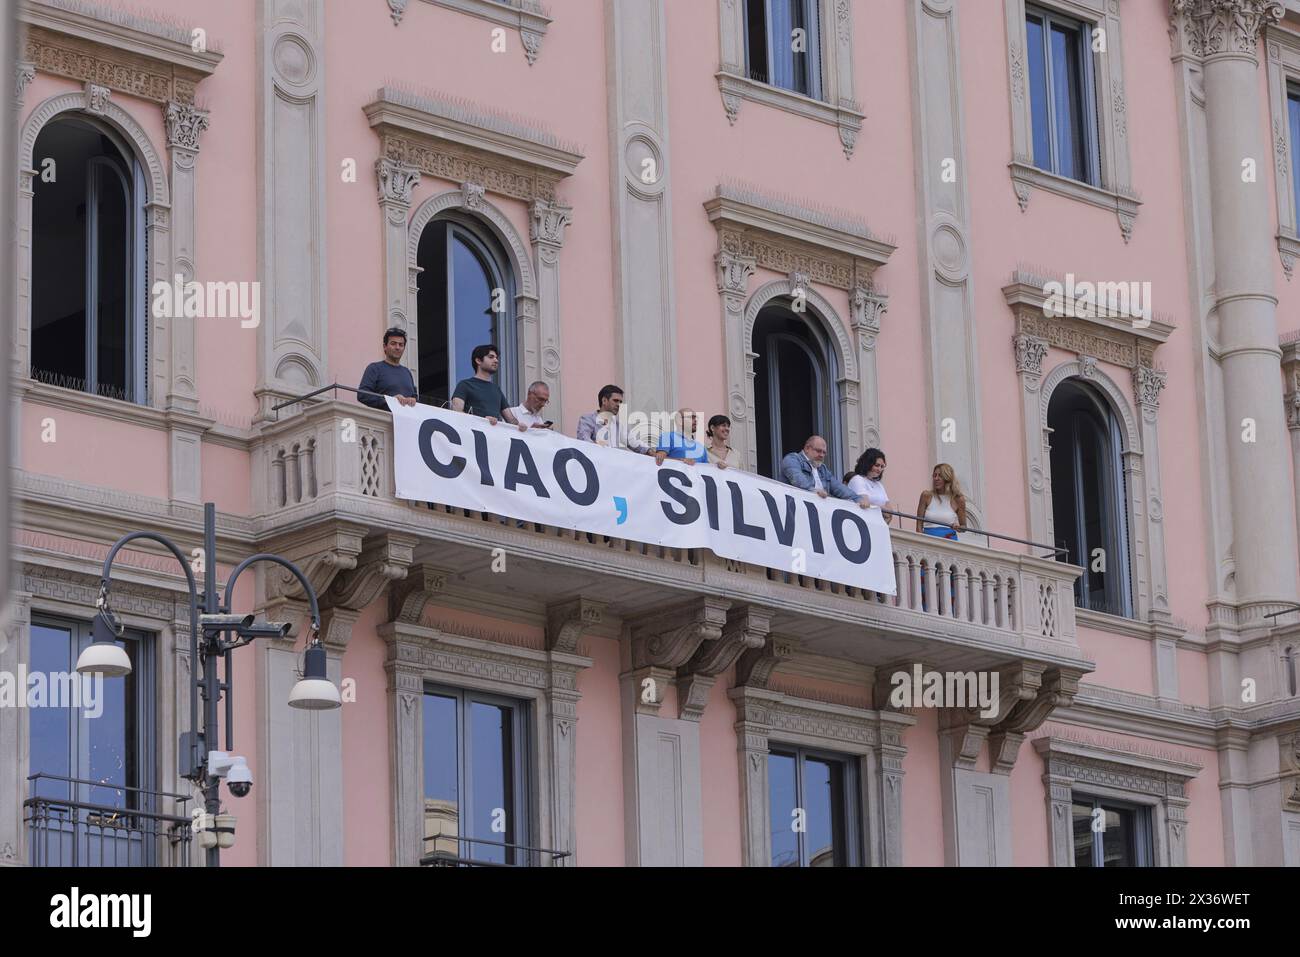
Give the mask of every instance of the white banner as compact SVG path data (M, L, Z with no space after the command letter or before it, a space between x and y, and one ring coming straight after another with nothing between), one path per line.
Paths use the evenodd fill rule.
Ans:
M426 405L405 407L388 397L394 423L395 492L400 499L441 504L646 543L682 548L708 548L719 556L894 595L895 581L889 530L879 509L817 495L736 469L668 460L658 468L650 457L576 440L540 428L523 432L505 422L492 427L482 418Z

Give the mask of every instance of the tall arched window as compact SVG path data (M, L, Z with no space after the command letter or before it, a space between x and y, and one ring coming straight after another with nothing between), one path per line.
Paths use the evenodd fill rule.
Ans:
M1065 380L1053 393L1047 415L1051 434L1052 501L1056 544L1068 550L1068 561L1084 569L1076 585L1076 606L1122 616L1132 615L1125 480L1123 471L1121 425L1110 406L1094 388L1076 379Z
M517 365L514 313L514 279L497 242L481 225L467 218L448 216L432 220L421 234L417 256L421 271L417 296L420 400L440 404L449 400L457 382L475 374L470 355L475 346L490 343L496 345L501 362L496 382L512 404L518 402Z
M146 344L143 204L146 193L142 171L132 151L108 130L85 118L68 116L53 120L42 129L34 145L31 295L32 307L31 378L85 391L141 403L147 401L144 376Z
M828 445L827 465L837 477L842 469L833 386L835 379L833 352L823 330L812 320L794 311L789 299L779 299L765 305L756 317L753 333L755 379L754 386L758 473L778 478L781 458L787 453L800 450L811 434L822 434Z

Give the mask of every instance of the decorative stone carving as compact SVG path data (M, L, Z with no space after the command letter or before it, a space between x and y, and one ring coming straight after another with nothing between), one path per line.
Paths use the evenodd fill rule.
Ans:
M378 198L381 203L390 202L409 207L414 189L419 183L421 175L420 171L411 165L390 159L386 156L376 160L375 167L378 183Z
M408 0L387 0L391 17L395 26L398 26L405 12Z
M541 200L535 200L530 207L530 241L558 248L563 246L565 229L572 221L572 207L558 203Z
M428 602L444 590L449 573L426 563L418 563L410 566L404 578L393 585L389 593L389 619L394 622L416 625L420 623Z
M1024 334L1013 335L1013 345L1015 350L1017 373L1033 376L1042 376L1042 362L1049 348L1048 342L1035 336Z
M35 67L32 63L20 62L15 65L15 79L14 100L15 106L22 106L25 94L25 90L35 76Z
M191 104L169 101L164 108L165 123L168 142L171 149L181 149L195 152L199 150L199 137L209 126L209 112L198 109Z
M535 63L539 55L542 38L542 34L531 30L521 29L520 35L526 58L530 66Z
M1159 403L1159 395L1166 382L1167 372L1143 365L1139 365L1133 369L1134 394L1137 404L1144 409L1158 409Z
M1193 55L1208 58L1220 55L1245 55L1255 59L1259 37L1265 26L1280 22L1285 12L1284 4L1278 0L1171 0L1171 20L1174 31L1181 29L1189 50Z
M353 627L360 613L391 584L406 577L419 538L392 532L382 534L364 546L353 567L336 575L325 593L319 596L322 613L322 637L326 644L341 651L347 647Z
M723 251L715 254L714 260L717 270L717 288L719 293L743 296L747 290L749 280L756 270L756 262L753 257Z
M109 88L88 81L85 85L86 105L86 111L94 115L101 115L105 112L111 92Z
M687 663L704 642L718 640L727 621L728 600L707 596L637 624L632 627L632 662L634 670L653 666L674 670Z
M465 181L461 186L464 208L473 212L477 212L482 208L485 198L485 188L482 184L472 181Z
M793 657L796 645L792 642L769 634L765 639L761 647L751 648L742 653L737 662L735 683L738 687L742 686L753 689L768 689L772 673L780 663Z
M554 201L556 176L548 175L536 167L513 163L503 158L488 160L457 149L450 144L417 140L392 134L385 134L381 151L385 157L414 167L426 175L456 183L479 183L486 190L526 201L537 199Z
M1079 376L1085 379L1095 379L1097 368L1097 362L1096 358L1085 355L1081 355L1078 360L1079 366Z
M579 640L586 631L602 622L607 604L589 599L580 597L563 603L548 606L546 637L549 650L576 654Z

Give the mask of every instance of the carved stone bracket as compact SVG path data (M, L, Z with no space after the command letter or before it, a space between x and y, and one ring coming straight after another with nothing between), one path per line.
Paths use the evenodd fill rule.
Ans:
M699 647L687 664L678 669L678 696L680 718L699 721L707 702L708 695L717 677L734 664L744 652L761 650L765 645L770 629L772 610L755 606L742 606L729 609L720 637L713 641L707 641Z
M35 76L35 65L28 62L18 62L15 67L14 105L19 108L23 103L26 89Z
M426 563L417 563L410 566L405 577L393 585L389 592L389 619L394 622L416 625L420 622L428 602L444 590L449 573Z
M634 670L653 666L666 669L676 669L687 663L705 642L713 642L719 639L727 622L727 613L731 602L715 597L707 596L637 624L632 627L632 663Z
M548 649L555 652L576 653L579 640L587 630L602 623L607 603L581 597L547 607L546 641Z
M376 599L390 583L404 579L411 564L418 539L414 536L390 532L379 535L365 544L353 568L337 575L326 593L321 597L323 602L360 611Z
M102 115L105 111L112 91L107 87L87 81L84 86L86 99L86 111L94 115Z
M1006 717L993 726L989 736L991 770L998 773L1009 774L1013 768L1020 746L1026 734L1038 729L1055 709L1069 706L1078 690L1080 674L1051 669L1039 674L1040 665L1027 663L1020 671L1015 698L1003 694L1003 701L1013 701Z
M751 648L742 653L737 662L735 683L737 687L745 687L753 689L768 689L772 673L779 664L793 657L796 645L792 641L768 634L761 647Z

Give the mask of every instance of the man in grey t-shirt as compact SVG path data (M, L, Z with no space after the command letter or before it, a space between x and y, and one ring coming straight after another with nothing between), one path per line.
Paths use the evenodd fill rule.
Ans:
M452 410L485 417L490 425L495 425L500 418L514 425L518 424L501 390L491 378L499 369L499 356L494 346L487 344L476 347L470 355L476 375L458 382L452 396L451 403Z
M416 405L418 392L410 369L400 363L406 344L406 333L399 327L390 327L384 334L384 360L370 363L365 369L359 387L358 401L376 409L387 410L387 403L379 396L395 396L404 407ZM363 393L378 393L371 396Z

